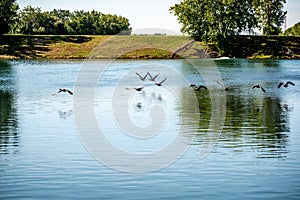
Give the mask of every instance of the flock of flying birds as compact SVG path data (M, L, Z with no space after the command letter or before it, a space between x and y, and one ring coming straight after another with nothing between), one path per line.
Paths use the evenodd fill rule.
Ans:
M159 73L154 76L153 76L148 72L143 76L140 74L136 72L136 75L141 79L139 80L145 81L148 76L150 77L149 80L154 82L154 84L158 86L162 86L162 82L163 84L167 79L167 77L162 80L159 82L154 81L156 80L156 79L159 75ZM280 82L277 87L278 89L282 87L286 88L290 86L289 85L295 86L295 84L293 82L289 81L285 82ZM199 85L191 84L190 87L193 87L195 91L200 91L201 89L205 89L205 90L209 89L207 87L203 85ZM73 95L73 92L67 89L63 88L59 88L59 90L57 93L51 94L54 95L58 94L62 92L67 93L70 95ZM258 84L253 86L252 89L257 89L257 88L262 90L262 92L266 93L266 91L262 86ZM124 89L131 90L141 91L145 88L142 86L140 87L126 88ZM225 87L225 91L231 90L230 89L231 87ZM223 86L220 82L217 81L217 83Z
M143 76L140 74L136 72L136 75L141 79L139 80L145 81L148 76L151 78L149 80L154 82L156 86L162 86L162 82L163 83L168 79L166 78L159 82L155 82L156 79L159 75L159 73L154 76L153 76L148 72ZM277 87L278 89L282 87L286 88L290 85L295 86L295 85L293 82L289 81L285 82L280 82ZM208 88L207 87L203 85L199 85L191 84L190 87L193 87L195 91L199 91L199 90L203 89L207 90ZM262 86L258 84L253 86L252 89L254 89L258 88L262 90L262 92L266 93L266 91ZM132 89L137 91L141 91L145 88L143 87L135 87L133 88L127 88L125 89L130 90ZM225 87L225 91L229 91L231 87ZM219 81L217 81L217 83L223 86Z
M154 84L158 86L162 86L162 82L163 84L167 79L167 77L162 80L159 82L154 81L156 80L156 79L159 75L159 73L154 76L153 76L148 72L147 71L146 75L142 76L142 75L136 72L136 75L141 79L139 80L145 81L148 76L150 77L149 80L153 82L154 82ZM141 91L145 88L142 86L140 87L126 88L124 89L131 90Z
M162 86L162 84L168 79L166 78L165 78L159 82L155 82L156 79L159 75L159 73L154 76L152 76L148 71L147 74L144 76L143 76L138 73L135 74L143 81L145 81L148 76L150 77L149 80L154 82L156 86ZM63 88L59 88L59 91L57 93L51 94L54 95L58 94L62 92L67 93L70 95L73 95L73 92L67 89ZM145 88L143 87L135 87L133 88L126 88L124 89L130 90L132 89L137 91L141 91Z
M293 82L289 81L285 82L284 84L284 82L280 82L277 87L278 89L282 87L282 85L285 89L286 88L290 85L295 86L295 84ZM194 91L198 91L202 89L208 90L207 89L207 87L203 85L200 85L198 86L194 84L191 84L190 87L192 87L196 90ZM262 86L258 84L259 85L255 85L251 88L254 89L256 89L257 88L262 90L262 92L266 93L266 91ZM225 87L225 91L227 91L232 87ZM222 85L221 83L217 81L218 84Z

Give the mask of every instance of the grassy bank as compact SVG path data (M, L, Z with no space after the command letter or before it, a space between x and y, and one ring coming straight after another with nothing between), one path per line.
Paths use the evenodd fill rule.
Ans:
M204 46L199 42L192 41L190 37L182 36L77 36L39 36L17 35L5 35L0 37L0 58L17 59L84 59L88 57L93 58L110 58L133 59L158 59L181 58L195 58L227 56L239 58L280 58L289 59L293 58L300 59L300 37L274 36L237 36L228 38L229 50L228 54L220 55L213 45Z
M4 58L23 59L70 59L74 58L75 59L86 58L90 51L99 43L107 38L107 36L92 37L82 36L38 36L16 35L5 35L0 37L0 57Z
M221 56L226 56L239 58L260 59L300 59L300 37L294 36L246 36L240 35L242 36L232 36L227 38L229 50L226 54ZM210 49L213 51L217 51L215 47L211 44Z
M39 36L17 35L5 35L0 38L0 58L19 59L83 59L88 57L95 58L111 58L134 59L161 59L185 57L195 57L198 51L202 51L203 49L200 45L193 44L194 48L184 49L185 45L189 42L190 38L182 36Z

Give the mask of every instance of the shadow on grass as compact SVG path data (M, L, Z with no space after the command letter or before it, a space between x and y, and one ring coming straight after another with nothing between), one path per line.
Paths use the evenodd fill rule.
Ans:
M49 45L60 42L67 42L80 44L91 40L91 38L84 36L41 36L21 35L4 35L0 37L0 55L3 55L14 58L26 59L35 58L43 58L43 54L49 51Z
M123 55L119 56L118 59L180 59L182 58L181 55L174 53L173 53L169 51L156 48L140 48L142 49L135 50L128 52Z
M299 58L300 52L300 37L282 36L233 36L228 38L229 48L230 49L227 55L232 57L243 58Z

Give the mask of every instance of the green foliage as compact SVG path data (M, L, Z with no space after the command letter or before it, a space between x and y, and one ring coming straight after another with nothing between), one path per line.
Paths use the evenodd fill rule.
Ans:
M12 32L14 33L29 34L35 34L39 35L42 34L46 35L53 34L66 35L70 34L75 35L114 35L119 33L124 32L130 33L131 31L129 20L121 16L106 14L96 11L77 11L71 12L67 10L55 10L48 12L42 12L41 8L28 6L19 12L18 19L16 23Z
M10 66L10 62L9 64L8 61L3 59L0 59L0 71L2 68L9 67Z
M1 0L0 3L0 35L9 32L11 24L13 23L17 14L18 6L15 2L17 1L15 0Z
M242 0L244 1L236 0L184 0L178 4L176 4L170 8L170 12L177 16L179 21L182 25L181 31L207 43L211 42L217 45L217 47L221 53L225 54L228 50L227 36L238 35L244 32L254 32L256 28L263 30L263 33L267 35L272 34L279 34L281 30L280 26L283 23L286 12L282 11L285 0Z
M255 13L258 20L258 28L262 31L264 35L277 35L282 32L281 27L281 26L284 22L287 12L283 11L284 3L286 3L286 0L253 0L253 5L255 9Z
M292 27L287 29L284 33L284 35L289 36L299 36L300 34L300 22L299 22L293 26Z
M183 25L181 31L199 39L205 42L211 42L216 43L220 51L226 51L226 37L229 35L233 35L241 33L243 31L250 31L255 28L256 20L254 16L254 11L251 6L251 1L227 0L217 0L213 1L207 0L184 0L184 1L170 8L170 10L174 15L178 17L179 22Z

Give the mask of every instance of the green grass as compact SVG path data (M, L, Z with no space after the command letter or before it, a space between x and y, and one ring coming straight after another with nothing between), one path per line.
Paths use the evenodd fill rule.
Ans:
M190 37L180 36L52 36L16 35L5 35L0 37L0 58L31 59L83 59L88 57L91 58L109 58L132 59L148 59L153 58L158 59L171 58L174 51L189 41ZM186 56L192 56L198 51L189 49L184 51L176 52L175 58Z
M62 59L81 58L85 58L89 53L98 43L107 38L107 36L96 36L98 37L90 36L57 36L51 35L47 36L21 35L5 35L0 37L0 58L30 59Z
M131 59L158 59L179 58L196 57L198 52L204 49L199 45L193 45L193 48L187 49L181 49L179 48L186 45L191 39L190 37L180 36L112 36L98 45L89 56L91 58L108 58Z
M10 65L6 60L2 59L0 59L0 69L4 67L9 67Z
M158 59L181 58L197 58L226 56L239 58L280 59L300 58L300 37L286 36L236 36L228 37L229 52L223 55L219 54L213 45L204 45L200 42L190 42L192 38L185 36L101 36L77 35L45 35L41 36L29 35L4 35L0 37L0 58L7 59L82 59L89 58L100 59L104 58L125 59Z

